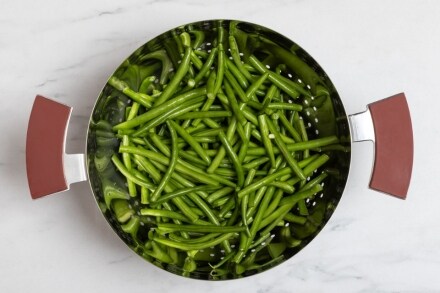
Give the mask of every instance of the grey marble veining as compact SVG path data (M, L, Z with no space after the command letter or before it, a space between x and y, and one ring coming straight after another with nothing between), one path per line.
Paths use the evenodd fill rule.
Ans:
M438 70L440 66L440 1L389 0L353 1L344 0L276 1L131 0L125 1L58 1L2 0L0 4L0 134L0 292L184 292L247 292L270 293L307 292L440 292L440 212L438 147L440 143L439 129L440 87ZM219 282L196 281L176 276L158 269L131 252L114 233L100 213L86 182L73 185L70 191L34 201L30 200L25 169L25 139L28 119L35 94L41 94L74 107L67 137L67 152L83 152L90 113L102 86L118 65L132 52L148 40L173 27L194 21L214 18L242 19L267 26L291 38L308 51L324 68L336 86L349 114L362 111L366 104L401 91L406 92L412 115L415 141L414 173L407 200L402 202L367 189L372 164L373 148L371 143L353 144L352 169L345 193L333 217L316 239L295 257L267 272L239 280Z

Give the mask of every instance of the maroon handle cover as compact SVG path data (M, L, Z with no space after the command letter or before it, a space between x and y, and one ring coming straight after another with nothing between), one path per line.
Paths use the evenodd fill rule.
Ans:
M413 138L411 118L407 102L404 94L401 93L385 99L368 105L371 115L375 131L375 161L372 175L370 183L370 188L393 195L404 200L406 197L410 182L413 162Z
M35 199L56 192L67 190L68 186L64 176L63 159L65 135L71 111L70 107L38 95L35 99L29 121L27 134L26 149L26 162L28 182L32 198Z

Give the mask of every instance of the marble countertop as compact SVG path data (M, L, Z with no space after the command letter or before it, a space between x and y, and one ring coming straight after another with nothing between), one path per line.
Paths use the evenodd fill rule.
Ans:
M381 0L359 1L340 0L254 1L211 1L195 0L165 1L59 1L3 0L0 11L0 90L2 95L0 113L0 292L182 292L409 292L440 292L440 226L439 165L440 125L439 120L440 94L440 1ZM363 111L366 104L402 91L406 93L412 116L415 142L415 157L412 181L406 202L367 189L373 157L373 145L367 142L353 144L351 174L343 197L333 217L317 238L295 257L267 272L240 280L217 282L196 281L176 276L156 268L132 253L110 228L97 207L88 184L84 182L73 185L70 191L34 201L30 199L25 170L25 139L28 120L35 94L42 94L74 107L67 139L67 152L75 153L84 151L86 129L93 104L107 78L125 57L145 42L164 31L185 23L212 18L241 19L267 26L291 38L310 53L324 68L336 86L349 114Z

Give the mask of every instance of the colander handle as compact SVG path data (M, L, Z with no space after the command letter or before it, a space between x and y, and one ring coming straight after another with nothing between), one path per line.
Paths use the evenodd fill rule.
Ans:
M368 110L364 112L350 116L350 124L354 141L372 140L375 144L375 161L369 186L372 189L392 195L402 199L406 198L411 178L413 161L413 138L411 118L407 102L404 93L401 93L368 105Z
M58 192L68 190L71 183L85 180L84 154L65 154L65 141L68 123L72 108L49 99L38 95L35 99L31 113L28 126L26 144L26 163L28 182L30 190L31 196L34 199Z

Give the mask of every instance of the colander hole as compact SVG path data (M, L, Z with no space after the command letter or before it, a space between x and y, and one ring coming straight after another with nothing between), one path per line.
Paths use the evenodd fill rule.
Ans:
M308 122L307 126L308 124L308 127L311 127L312 126L310 122Z
M319 133L319 130L316 129L315 132L318 136Z
M288 77L291 78L292 78L292 74L288 73Z
M270 69L270 64L269 66L267 63L266 68Z
M314 105L313 107L313 110L316 111L317 111L317 109ZM313 100L313 97L312 98Z

